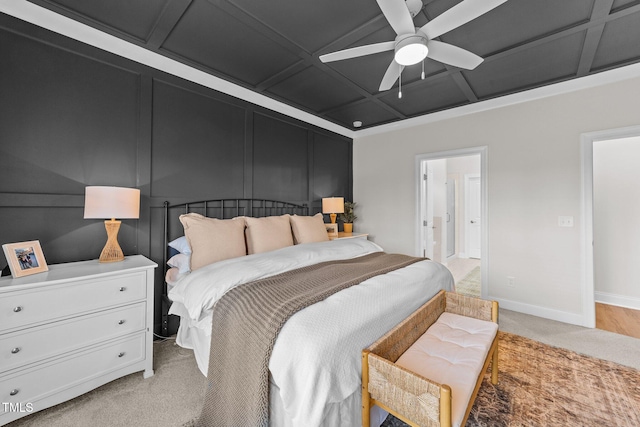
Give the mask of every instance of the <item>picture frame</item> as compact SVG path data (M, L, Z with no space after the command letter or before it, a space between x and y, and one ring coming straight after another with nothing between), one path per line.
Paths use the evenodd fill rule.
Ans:
M330 238L333 237L338 237L338 224L336 223L326 223L325 226L327 232Z
M49 271L39 240L33 241L29 241L5 244L2 247L10 269L12 276L16 278L38 273Z

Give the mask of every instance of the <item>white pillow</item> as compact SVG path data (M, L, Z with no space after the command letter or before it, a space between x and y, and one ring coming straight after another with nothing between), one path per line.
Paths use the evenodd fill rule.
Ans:
M170 242L168 245L169 246L173 248L179 252L183 254L189 255L192 251L186 236L182 236Z
M300 216L296 215L290 216L290 220L294 238L295 244L318 242L330 240L325 226L322 213L319 213L313 216Z
M168 259L167 264L171 267L179 268L179 273L185 273L190 272L190 255L184 254L185 253L180 253Z

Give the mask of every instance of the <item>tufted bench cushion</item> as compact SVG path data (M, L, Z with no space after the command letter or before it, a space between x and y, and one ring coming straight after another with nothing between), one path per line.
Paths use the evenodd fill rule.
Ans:
M481 372L492 343L497 333L498 327L496 323L445 312L441 314L437 321L410 347L401 355L395 364L438 383L447 384L452 389L452 425L458 426L462 423L468 403L471 398L477 379Z

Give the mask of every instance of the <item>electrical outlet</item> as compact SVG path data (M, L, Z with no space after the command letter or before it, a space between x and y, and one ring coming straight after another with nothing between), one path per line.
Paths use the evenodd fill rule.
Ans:
M512 288L515 287L515 277L509 276L507 276L507 286Z
M574 219L573 216L559 216L558 219L558 225L561 227L573 227L574 223Z

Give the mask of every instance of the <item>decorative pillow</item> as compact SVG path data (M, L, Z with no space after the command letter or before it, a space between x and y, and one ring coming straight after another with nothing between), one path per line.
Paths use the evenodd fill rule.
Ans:
M293 245L293 236L289 219L290 215L286 215L257 218L245 217L246 227L245 233L247 246L248 254L260 253L274 250Z
M182 236L172 241L168 244L168 246L176 250L180 253L188 255L192 252L191 248L185 236Z
M290 220L295 244L328 241L329 239L327 231L324 222L322 213L319 213L313 216L300 216L296 215L290 216Z
M244 234L245 223L243 218L236 218L228 220L223 220L208 218L196 213L180 215L180 220L184 228L186 238L192 250L190 264L192 272L206 265L219 261L246 255L246 248Z
M190 272L190 255L180 253L168 259L167 264L171 267L179 268L178 269L180 273L185 273Z

